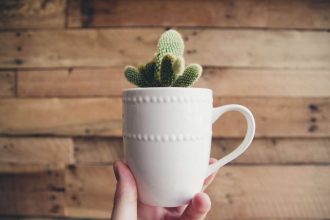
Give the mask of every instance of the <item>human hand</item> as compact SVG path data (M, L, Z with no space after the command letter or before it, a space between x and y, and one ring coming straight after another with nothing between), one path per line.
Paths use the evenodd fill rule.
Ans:
M114 170L117 181L113 210L112 211L112 220L139 220L137 219L146 220L159 220L163 219L170 220L203 220L211 207L211 202L209 196L203 192L197 193L188 205L184 205L179 207L167 208L151 206L141 203L138 199L137 189L135 180L130 170L126 164L121 161L117 161L114 165ZM216 172L204 180L204 190L212 181L216 174ZM209 163L214 163L216 159L211 158Z

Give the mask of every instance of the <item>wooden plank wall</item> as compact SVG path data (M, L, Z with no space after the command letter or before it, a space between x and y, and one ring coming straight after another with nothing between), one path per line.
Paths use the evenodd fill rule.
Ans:
M207 220L262 219L318 220L330 218L330 10L330 0L226 0L222 1L204 0L137 1L131 0L112 1L98 0L24 0L15 1L5 0L0 3L0 219L24 219L47 220L57 218L77 218L110 219L115 184L112 163L123 156L121 136L121 90L132 87L127 83L122 74L123 65L144 62L152 56L159 36L166 28L175 27L182 33L185 40L187 61L202 63L205 72L197 86L210 88L214 90L215 104L237 103L245 105L253 111L257 124L256 137L250 149L242 156L221 170L207 192L211 195L212 208ZM231 151L241 140L245 127L242 117L234 113L228 113L215 124L212 156L219 158Z

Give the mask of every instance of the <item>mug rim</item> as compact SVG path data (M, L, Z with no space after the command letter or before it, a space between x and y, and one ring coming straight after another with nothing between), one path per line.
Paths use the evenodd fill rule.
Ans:
M145 87L141 88L139 87L135 87L137 88L132 88L124 89L123 92L124 93L132 91L150 91L154 90L158 91L162 91L162 90L166 91L173 90L171 91L177 90L184 91L191 90L195 91L198 90L203 91L207 91L212 92L212 90L207 88L199 88L193 87L195 88L179 87Z

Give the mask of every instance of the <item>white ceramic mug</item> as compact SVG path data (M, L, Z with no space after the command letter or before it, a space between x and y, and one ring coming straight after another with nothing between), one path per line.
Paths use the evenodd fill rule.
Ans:
M255 130L255 123L253 115L246 107L234 104L213 108L212 91L208 89L194 88L173 88L138 88L125 90L123 94L123 131L125 160L133 173L137 183L140 202L151 205L165 207L175 207L188 203L196 193L201 191L206 177L237 157L247 149L253 139ZM238 111L245 116L247 123L247 133L242 143L232 152L213 164L209 165L212 134L212 124L224 113L229 111Z

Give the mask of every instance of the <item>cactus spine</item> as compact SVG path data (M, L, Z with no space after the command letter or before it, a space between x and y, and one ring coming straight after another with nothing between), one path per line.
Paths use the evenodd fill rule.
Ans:
M202 73L202 67L198 64L190 64L185 69L185 62L183 57L184 51L184 44L183 40L181 36L177 31L173 30L167 30L160 38L157 47L157 52L155 58L150 62L145 65L141 65L137 68L131 66L127 66L124 72L126 77L128 81L134 84L139 87L189 87L193 85L198 79Z

